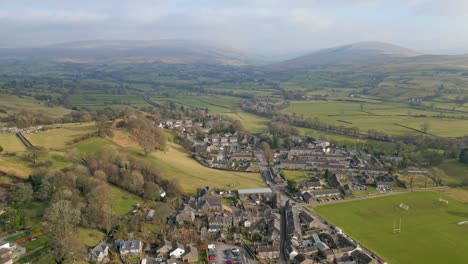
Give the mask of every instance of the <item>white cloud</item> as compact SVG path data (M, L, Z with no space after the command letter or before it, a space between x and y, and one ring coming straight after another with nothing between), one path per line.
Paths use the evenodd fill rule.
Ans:
M468 26L467 16L468 0L289 0L97 0L41 0L0 0L0 46L26 45L32 42L39 44L89 39L198 39L222 43L245 50L276 51L310 50L365 40L381 40L409 46L409 48L428 50L440 49L444 45L447 51L452 47L468 46L468 36L464 36Z

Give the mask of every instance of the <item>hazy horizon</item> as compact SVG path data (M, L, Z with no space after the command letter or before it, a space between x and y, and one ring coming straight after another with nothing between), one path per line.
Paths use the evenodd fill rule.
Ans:
M373 41L386 42L424 53L433 54L457 54L468 53L468 35L462 34L468 27L468 2L457 0L442 1L428 0L389 1L383 0L302 0L298 1L260 0L219 1L212 0L190 1L179 0L171 1L162 0L137 2L125 0L113 1L69 1L47 0L39 2L27 0L25 1L0 1L0 47L33 47L61 43L91 40L152 40L181 39L194 40L219 44L255 54L295 54L364 41Z

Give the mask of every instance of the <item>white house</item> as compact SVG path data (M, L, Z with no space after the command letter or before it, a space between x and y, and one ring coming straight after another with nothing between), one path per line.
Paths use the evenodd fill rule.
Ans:
M185 253L185 249L183 245L179 243L175 243L173 249L169 254L170 257L173 258L177 258L175 259L181 258L184 253Z
M0 263L5 264L13 264L13 258L12 254L16 247L16 244L4 241L0 241L0 260L4 261Z

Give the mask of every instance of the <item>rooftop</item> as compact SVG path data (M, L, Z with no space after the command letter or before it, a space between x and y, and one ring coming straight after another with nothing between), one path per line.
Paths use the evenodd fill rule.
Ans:
M268 193L272 193L272 190L269 188L252 188L250 189L239 189L238 191L239 195L252 194Z

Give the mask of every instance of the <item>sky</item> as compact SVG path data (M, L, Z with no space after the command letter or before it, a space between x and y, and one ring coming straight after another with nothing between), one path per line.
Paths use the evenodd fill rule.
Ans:
M186 39L210 42L245 51L264 55L298 53L362 41L378 41L396 44L425 53L444 54L468 53L468 0L211 0L54 0L0 0L0 47L24 47L85 40L135 40Z

